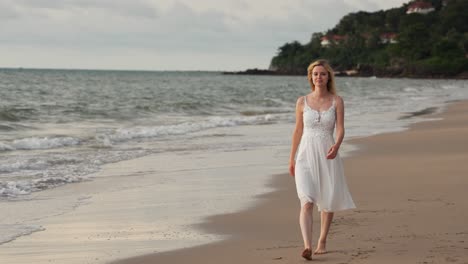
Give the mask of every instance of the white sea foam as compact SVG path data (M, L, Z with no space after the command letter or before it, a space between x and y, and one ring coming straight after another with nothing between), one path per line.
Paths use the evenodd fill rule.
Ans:
M141 150L96 151L91 150L78 153L61 152L55 153L28 154L21 156L7 156L2 159L0 163L0 197L14 198L23 195L31 194L30 193L60 186L65 184L84 181L90 179L90 175L99 170L102 165L109 163L135 158L141 156L146 155L149 151Z
M77 145L80 143L80 139L71 137L29 137L31 138L26 138L14 140L11 145L14 149L21 150L46 149L50 149L63 147L68 146Z
M407 87L403 89L405 92L418 92L419 90L413 87Z
M0 142L0 151L10 151L15 149L11 146L7 144Z
M0 165L0 172L6 173L23 170L37 170L46 168L48 164L45 161L41 160L23 160L18 159L14 160L10 160L10 162L2 162Z
M279 115L267 114L268 115L252 116L215 117L210 118L206 120L198 122L186 122L174 125L156 126L145 126L117 129L114 133L107 135L99 135L98 138L104 145L108 145L110 140L113 142L118 142L142 138L154 138L168 136L183 135L208 129L220 127L228 127L244 125L251 125L268 124L279 118Z
M410 97L411 100L416 101L428 100L429 98L430 97L420 96L414 96Z
M7 183L0 182L0 197L17 197L23 195L30 194L31 192L43 190L63 185L69 183L80 182L89 178L84 175L64 175L62 176L48 176L40 178L34 179L28 179L12 181L5 182Z
M447 85L441 85L442 88L446 90L456 89L460 87L459 86L451 84Z
M29 194L31 191L31 184L26 181L11 181L4 184L0 183L0 196L7 197L15 197L21 195Z

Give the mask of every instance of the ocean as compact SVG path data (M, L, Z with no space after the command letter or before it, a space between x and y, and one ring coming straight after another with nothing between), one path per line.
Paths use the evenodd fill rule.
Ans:
M224 75L219 72L173 72L16 69L0 69L0 206L9 210L0 217L0 249L16 240L47 229L42 219L70 212L89 202L91 195L78 192L68 205L60 191L79 183L97 187L104 168L113 164L125 164L142 158L155 157L161 162L152 166L152 178L145 183L158 182L154 187L162 201L158 219L170 219L172 211L163 205L171 202L169 190L175 186L190 194L192 205L205 201L201 211L194 213L198 218L226 212L226 204L207 204L206 199L228 200L233 211L249 205L255 195L267 191L268 176L274 173L286 172L291 134L294 124L294 109L297 98L311 91L305 76L256 76ZM426 113L441 111L448 102L468 98L468 81L462 80L401 79L371 78L337 78L338 93L345 100L345 117L346 139L403 130L411 123L427 120ZM209 168L216 172L230 167L245 171L245 177L263 173L267 176L257 178L255 185L233 172L216 176L224 182L202 181L206 174L196 172ZM136 179L140 175L134 171L126 175L107 174L106 189L121 178ZM179 236L176 243L166 249L179 248L185 238ZM345 157L353 150L345 142L343 149ZM52 191L60 194L44 200L45 194ZM200 221L190 217L183 224ZM243 156L250 156L251 164L243 160ZM177 172L177 176L167 176L168 171ZM23 208L21 203L38 205ZM208 199L203 190L212 194ZM237 192L229 193L234 186Z

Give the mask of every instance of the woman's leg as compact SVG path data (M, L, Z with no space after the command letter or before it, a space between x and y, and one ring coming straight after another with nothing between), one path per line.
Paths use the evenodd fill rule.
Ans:
M310 250L312 246L312 221L313 203L308 203L304 204L301 208L299 220L301 229L302 236L304 241L304 248Z
M321 231L316 250L315 249L314 254L324 254L327 252L326 249L326 242L331 223L333 218L334 214L333 212L326 212L322 211L321 214Z

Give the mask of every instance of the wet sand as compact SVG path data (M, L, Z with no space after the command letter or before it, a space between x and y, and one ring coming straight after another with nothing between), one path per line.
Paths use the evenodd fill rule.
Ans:
M468 153L468 101L452 103L443 113L429 116L440 120L417 123L407 131L380 135L352 140L360 148L345 160L345 172L357 209L336 213L328 242L329 254L314 256L314 262L327 263L468 263ZM294 181L288 174L274 175L271 184L276 190L259 197L255 206L241 212L211 217L198 227L208 232L228 236L227 240L200 246L117 261L118 264L155 263L306 263L300 256L302 245L298 221L299 202L296 196ZM314 211L314 242L318 236L319 226L318 213Z

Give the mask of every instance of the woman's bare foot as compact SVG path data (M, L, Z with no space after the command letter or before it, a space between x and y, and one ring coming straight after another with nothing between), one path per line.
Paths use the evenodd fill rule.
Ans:
M301 255L304 259L308 260L312 260L312 253L311 249L308 248L304 249L304 250Z
M318 244L316 250L314 252L315 255L324 254L326 254L327 253L326 248L326 242L318 242Z

